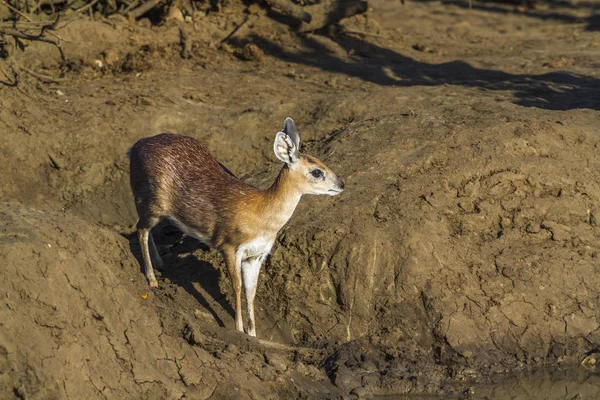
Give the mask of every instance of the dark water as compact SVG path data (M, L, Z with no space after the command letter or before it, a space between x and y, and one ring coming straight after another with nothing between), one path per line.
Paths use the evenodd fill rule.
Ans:
M600 369L592 371L582 367L574 367L563 369L548 369L540 370L524 375L514 375L510 376L500 375L494 376L491 382L486 384L460 385L464 388L471 388L460 395L436 396L383 396L377 398L380 400L405 400L428 399L469 399L478 400L482 399L497 400L527 400L531 399L550 400L600 400Z

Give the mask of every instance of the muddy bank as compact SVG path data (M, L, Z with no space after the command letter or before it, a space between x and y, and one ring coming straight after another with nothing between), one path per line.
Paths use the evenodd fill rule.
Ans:
M112 231L95 226L67 213L38 211L3 202L0 213L3 225L1 252L5 264L1 281L3 297L1 342L2 366L1 384L4 395L22 398L139 398L158 399L187 397L192 398L276 398L291 396L301 390L309 394L311 390L338 393L327 381L321 371L302 362L293 348L262 345L244 335L219 328L196 302L191 310L178 303L168 291L151 292L145 283L136 279L139 271L126 239ZM303 373L323 382L321 388L317 382L307 385ZM309 360L312 354L302 355Z
M231 4L232 17L210 13L189 27L193 57L181 59L178 25L155 27L123 21L72 24L64 33L74 65L64 66L48 48L31 46L18 61L65 79L48 85L25 77L21 89L0 86L0 122L4 143L0 148L0 248L2 293L0 359L2 392L18 398L211 398L331 398L410 393L461 393L468 384L449 385L446 380L486 380L495 373L580 362L600 345L598 217L599 80L595 65L594 34L582 16L568 22L542 16L575 11L562 8L540 10L540 16L467 9L435 3L416 3L403 7L373 0L373 11L346 21L334 32L298 36L280 21L262 14L247 32L224 49L216 46L244 16L242 4ZM128 183L127 149L139 138L162 132L184 133L202 140L235 174L266 188L280 167L272 153L272 139L288 114L297 121L304 149L320 158L346 181L346 191L336 198L303 198L290 223L283 230L260 278L257 300L258 341L233 332L231 287L220 256L165 224L154 232L167 268L160 272L159 290L148 289L139 266L139 249L133 230L136 218ZM260 57L243 58L249 41L260 49ZM106 40L86 47L87 39L99 32ZM108 66L98 69L96 58Z

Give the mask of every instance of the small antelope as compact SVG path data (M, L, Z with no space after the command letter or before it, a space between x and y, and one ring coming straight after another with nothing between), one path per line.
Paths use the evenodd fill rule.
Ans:
M254 303L259 272L263 262L269 253L279 231L290 218L303 194L326 194L332 196L343 192L344 184L327 166L312 156L299 153L300 138L292 118L286 118L282 132L277 132L274 143L274 151L277 158L285 163L277 178L270 188L261 190L238 179L212 156L204 145L193 138L174 134L163 134L139 140L130 150L130 181L139 219L137 226L142 253L146 277L151 287L158 287L151 263L159 267L163 265L150 232L162 219L168 218L184 232L221 251L228 269L235 294L235 322L237 331L243 331L241 304L242 277L247 303L248 322L247 333L256 337Z

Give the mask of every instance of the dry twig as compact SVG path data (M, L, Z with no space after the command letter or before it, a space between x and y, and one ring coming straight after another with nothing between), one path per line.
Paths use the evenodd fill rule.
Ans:
M4 5L10 10L26 19L31 22L32 22L31 18L27 15L23 13L19 10L10 5L9 3L4 0L0 0L0 3Z
M18 78L17 74L13 71L13 75L12 79L4 69L0 68L0 70L6 78L8 82L4 84L8 86L13 86L13 87L18 85Z
M220 47L229 40L240 32L241 28L242 28L247 25L249 21L257 19L259 17L256 15L249 15L223 39L221 41L219 45L219 47Z
M389 36L384 35L380 34L367 32L365 31L348 29L344 29L343 32L347 34L352 34L364 36L368 36L384 38L389 38Z
M73 14L77 13L81 13L87 10L92 8L95 4L99 2L101 0L93 0L93 1L86 5L77 9L73 12Z
M42 81L43 81L51 83L60 83L65 82L65 79L61 78L56 78L43 74L34 71L21 66L20 65L20 70L21 70Z
M34 21L27 15L13 7L7 4L6 0L0 0L1 3L7 6L16 14L28 21L15 21L0 23L0 38L9 37L13 37L13 51L7 53L6 59L13 72L14 77L11 81L6 71L2 70L3 74L8 78L10 86L18 86L19 82L18 77L18 71L23 71L38 79L43 81L57 83L62 81L61 79L52 77L39 73L18 65L10 53L14 52L20 40L35 41L51 44L57 48L63 61L67 61L61 44L62 38L54 32L57 28L63 17L66 11L70 9L78 0L71 0L57 13L54 21L48 22L38 22ZM56 36L57 40L50 39L46 35ZM40 0L34 10L36 10L42 2ZM95 4L98 0L93 0L91 5Z
M148 1L144 3L138 7L132 10L130 13L136 19L140 17L149 11L156 7L162 3L162 0L148 0Z

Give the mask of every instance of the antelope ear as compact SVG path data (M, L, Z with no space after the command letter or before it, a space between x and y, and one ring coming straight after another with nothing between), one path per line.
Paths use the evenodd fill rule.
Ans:
M299 134L294 122L292 118L288 117L284 120L284 125L283 132L286 134L292 139L295 144L296 148L296 152L297 151L299 150L300 140Z
M278 159L284 162L290 166L294 164L298 161L298 153L296 145L292 138L284 132L278 132L275 138L274 145L274 152Z

